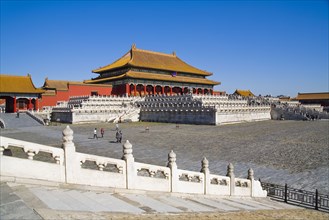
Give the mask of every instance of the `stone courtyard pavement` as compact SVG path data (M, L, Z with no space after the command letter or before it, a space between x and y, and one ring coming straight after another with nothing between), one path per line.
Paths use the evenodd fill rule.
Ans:
M180 125L177 129L175 124L157 123L123 123L118 125L123 133L123 142L128 139L133 146L133 154L137 162L166 166L168 154L172 148L177 155L177 161L178 168L196 171L200 171L202 158L206 156L210 164L210 172L215 174L226 175L227 166L230 162L234 164L236 177L247 177L247 171L250 167L254 169L256 179L261 178L262 181L284 185L286 183L290 186L298 189L313 190L318 189L320 193L329 194L329 121L272 121L268 121L218 126L192 125ZM122 158L122 144L115 142L115 124L107 123L90 124L70 125L74 133L74 141L78 152L88 153L115 158ZM54 146L61 147L62 130L67 126L65 124L55 126L39 127L29 127L17 129L9 129L1 130L2 136ZM92 139L94 128L105 128L104 138ZM150 131L145 131L147 126Z
M16 219L29 219L33 220L44 219L64 220L73 219L79 220L84 219L88 220L93 219L97 220L104 219L196 219L226 219L235 220L242 219L246 220L265 219L306 219L328 220L329 216L328 213L312 210L308 210L280 202L274 201L268 198L253 198L219 197L200 195L193 195L166 193L160 193L131 190L84 186L67 184L59 184L42 181L22 180L26 183L18 182L1 182L0 188L1 194L0 219Z

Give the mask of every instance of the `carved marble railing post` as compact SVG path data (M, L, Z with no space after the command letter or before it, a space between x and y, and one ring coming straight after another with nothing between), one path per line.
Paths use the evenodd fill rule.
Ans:
M179 180L177 170L176 158L176 154L175 154L172 149L171 151L168 155L168 161L167 168L168 166L171 170L171 176L170 174L171 182L171 192L176 192L177 190L177 185Z
M201 172L204 173L204 194L208 194L209 193L210 183L210 175L209 166L209 162L206 158L205 156L201 162L202 166Z
M135 170L134 163L134 158L132 152L133 152L132 147L132 146L128 140L123 144L123 155L122 159L126 161L126 188L129 189L134 189L134 183L137 176L137 171Z
M75 183L75 175L77 167L79 164L76 160L76 150L75 146L73 142L73 130L68 126L63 130L62 135L63 133L63 142L62 146L64 150L65 158L65 171L66 183Z
M231 196L235 195L235 182L234 167L232 163L229 163L229 164L227 168L227 174L226 176L230 177L230 194Z
M253 198L253 192L254 178L254 172L251 167L248 171L248 175L247 179L249 179L251 184L251 192L250 194Z

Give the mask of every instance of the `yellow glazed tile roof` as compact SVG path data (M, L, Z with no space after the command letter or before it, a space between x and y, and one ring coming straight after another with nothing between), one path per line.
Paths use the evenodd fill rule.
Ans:
M212 75L212 73L198 69L186 63L179 58L175 54L168 54L138 49L133 46L131 50L122 57L113 63L103 67L93 70L94 73L100 73L111 70L121 67L126 66L145 68L155 69L162 70L177 72L182 72L195 74L200 75L208 76Z
M252 96L256 96L249 90L238 90L238 88L235 92L237 94L245 97Z
M0 93L28 93L39 94L44 92L44 90L36 88L33 83L30 75L24 76L5 75L1 74L0 77Z
M70 83L74 83L69 81L59 80L50 80L47 78L46 77L43 87L45 89L54 89L58 90L67 91L68 89L68 84ZM80 83L78 82L73 82L75 83Z
M85 83L96 83L115 80L118 79L126 78L143 79L157 80L161 81L178 82L193 83L200 84L213 85L217 85L221 83L203 78L195 78L191 77L179 76L179 75L174 77L170 75L157 74L133 71L129 71L125 73L118 76L112 77L103 78L92 80L85 81Z
M69 85L77 85L88 86L105 87L113 87L110 85L103 85L97 84L93 85L87 84L90 80L86 80L82 82L57 80L49 80L47 77L44 83L43 88L47 90L52 89L63 91L68 91L69 89Z
M298 96L295 98L298 100L315 100L313 99L320 100L327 100L325 99L329 100L329 92L326 92L322 93L298 93Z
M46 90L46 92L41 95L44 96L55 96L56 95L56 91L54 90Z

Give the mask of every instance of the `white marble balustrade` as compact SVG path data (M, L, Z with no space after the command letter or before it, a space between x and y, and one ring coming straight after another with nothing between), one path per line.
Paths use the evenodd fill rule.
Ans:
M1 163L0 172L1 178L14 179L24 178L51 181L61 183L67 183L106 187L132 189L146 190L162 192L170 192L187 193L247 197L266 197L266 191L262 189L260 182L253 179L253 171L249 168L248 175L248 179L239 178L235 178L233 165L229 163L228 170L228 176L223 176L211 174L209 170L209 163L207 159L203 157L202 164L202 168L200 172L178 169L176 162L176 155L172 150L168 155L168 162L167 167L135 162L133 155L132 145L127 140L123 146L123 154L122 159L117 159L81 153L77 152L73 140L73 131L67 126L63 131L63 149L17 140L0 136L1 140L1 150L0 159ZM24 149L27 154L28 159L23 159L5 155L2 152L10 146L13 146ZM33 160L33 157L41 151L49 152L56 161L56 163L51 163ZM94 165L94 168L84 165L88 163Z

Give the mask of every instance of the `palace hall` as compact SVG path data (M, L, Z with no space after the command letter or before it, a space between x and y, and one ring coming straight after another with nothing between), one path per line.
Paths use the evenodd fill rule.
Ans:
M26 76L17 76L0 74L0 99L5 101L5 112L15 112L18 110L39 110L39 103L41 95L44 91L44 90L35 87L32 81L31 75L29 74Z
M91 71L94 73L99 74L97 77L90 80L85 80L84 83L89 84L107 84L112 85L112 95L117 95L140 96L160 94L172 95L189 93L198 94L215 94L214 86L221 83L206 78L212 75L212 73L199 69L188 64L176 56L176 53L168 54L139 49L137 49L135 43L130 50L123 56L121 58L110 64Z

